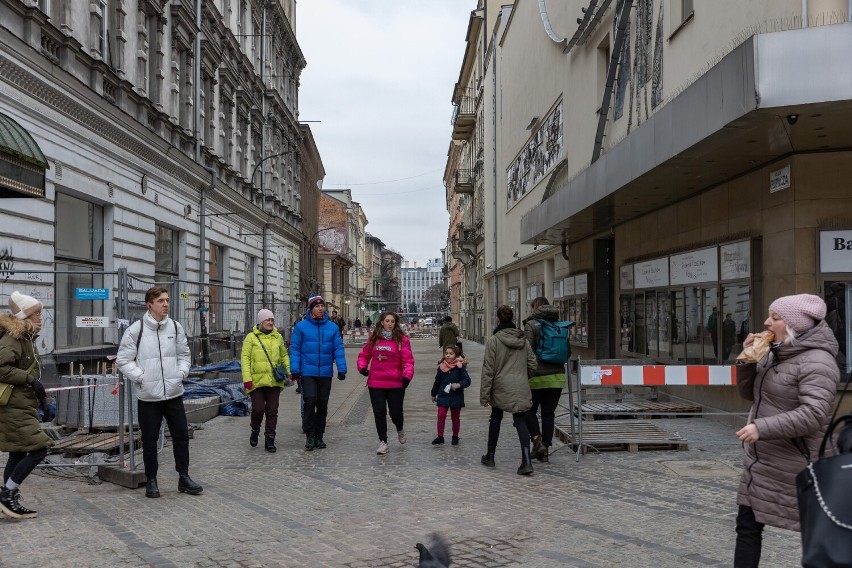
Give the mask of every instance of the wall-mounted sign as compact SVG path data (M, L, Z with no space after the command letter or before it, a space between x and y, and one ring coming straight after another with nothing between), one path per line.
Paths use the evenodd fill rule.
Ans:
M770 193L774 193L781 190L791 187L790 164L780 169L770 173L769 188Z
M716 247L712 247L680 254L669 257L670 275L670 281L672 285L682 285L718 281L718 257Z
M110 322L108 317L96 316L76 316L76 327L81 328L105 328L110 327Z
M562 285L562 281L561 279L553 282L553 297L555 298L559 298L563 296Z
M109 289L105 288L75 288L75 299L80 300L109 300Z
M820 231L819 236L820 272L825 273L852 273L852 229L845 230Z
M649 261L641 262L634 264L634 281L636 289L656 287L663 287L669 285L669 259L667 257Z
M725 244L720 247L720 257L721 279L723 281L746 278L750 277L751 270L750 245L750 241L742 241L740 242Z
M588 273L581 274L575 275L575 295L583 295L588 294Z
M623 290L629 290L634 288L634 269L633 265L625 265L620 268L620 288Z
M575 295L575 276L570 276L563 279L563 292L565 296L570 296Z

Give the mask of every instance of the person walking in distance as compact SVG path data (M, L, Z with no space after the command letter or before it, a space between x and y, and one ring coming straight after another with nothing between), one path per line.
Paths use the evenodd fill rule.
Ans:
M736 387L742 398L753 402L746 425L735 434L743 444L744 466L737 495L736 542L734 557L734 568L751 568L759 566L762 548L762 533L765 525L796 531L800 530L796 475L817 458L824 434L827 429L840 375L835 358L839 345L825 320L826 306L821 297L807 294L780 297L769 305L769 314L763 325L775 335L767 354L758 362L738 361L736 367ZM743 342L746 349L755 342L755 334L749 334Z
M439 364L431 391L432 401L437 407L437 436L432 442L433 446L443 445L445 441L444 435L447 413L451 413L452 431L451 443L455 446L459 444L460 422L460 410L465 406L464 399L464 390L471 385L471 380L464 366L464 361L461 357L461 352L456 345L446 345L444 349L444 356Z
M345 324L345 322L343 318L339 316L337 310L332 310L331 319L338 327L340 331L341 336L343 336Z
M345 380L347 369L343 342L337 325L329 319L324 300L319 294L308 297L306 317L294 327L290 348L291 378L301 384L304 409L302 428L306 436L305 449L309 451L327 448L324 438L333 371L336 364L338 380Z
M530 456L542 462L549 462L549 449L552 445L555 426L555 415L562 392L566 384L565 363L545 362L537 355L537 367L529 383L532 394L532 406L530 412L530 432L533 445ZM548 325L542 322L556 322L559 318L559 310L550 304L545 297L536 297L531 304L533 312L524 322L524 334L534 352L538 354L538 348L542 335L542 325ZM539 425L537 413L541 408L541 428Z
M406 444L403 408L405 390L413 378L414 370L414 360L409 339L400 328L398 314L391 312L385 312L380 315L379 324L373 331L358 356L357 367L360 373L366 377L379 440L377 455L387 454L389 450L387 435L387 413L396 427L399 444Z
M498 323L491 336L486 342L482 370L480 392L480 402L482 406L491 406L486 454L481 457L481 464L490 467L495 467L494 457L499 436L503 413L511 412L522 450L522 461L517 471L518 475L529 475L533 473L530 457L529 410L532 406L532 395L529 385L529 379L534 373L537 367L536 357L522 331L516 328L513 321L514 313L511 307L502 304L497 311Z
M189 477L189 431L182 397L184 390L182 382L190 371L191 355L185 331L182 325L169 317L169 294L167 289L162 287L152 287L145 293L145 302L148 310L141 319L127 328L122 338L117 355L117 364L122 373L135 386L138 403L138 418L142 437L143 459L147 481L146 496L153 498L161 497L157 482L158 466L157 448L161 425L164 417L171 434L175 466L179 476L178 487L179 492L197 495L203 492L203 487Z
M246 335L241 352L241 368L244 387L251 399L252 407L250 423L251 431L249 442L252 447L257 447L261 424L265 415L266 421L264 434L265 442L264 447L267 452L273 453L277 451L275 445L276 429L278 418L279 402L281 391L285 385L274 377L274 367L280 364L284 366L288 374L290 373L290 359L281 334L275 329L273 312L267 309L260 309L257 315L257 325Z
M20 504L20 487L28 476L46 456L53 442L41 429L38 416L38 407L45 401L46 393L40 379L40 365L35 341L42 326L42 303L34 298L15 291L10 296L8 305L12 314L0 314L0 381L1 393L11 389L5 405L0 404L0 451L9 453L3 476L3 484L0 490L0 514L11 518L22 519L37 517L37 512Z
M457 345L460 356L462 352L462 346L459 339L460 333L459 328L452 321L452 317L448 315L444 317L443 322L438 337L438 343L441 348L443 354L443 348L447 345Z

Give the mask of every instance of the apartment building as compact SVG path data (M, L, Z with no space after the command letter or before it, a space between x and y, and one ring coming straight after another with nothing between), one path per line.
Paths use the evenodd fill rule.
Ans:
M444 280L444 264L440 258L428 260L425 267L418 267L416 262L404 260L401 272L401 293L402 305L405 313L422 314L428 313L435 315L439 314L446 315L447 297L444 293L445 289Z

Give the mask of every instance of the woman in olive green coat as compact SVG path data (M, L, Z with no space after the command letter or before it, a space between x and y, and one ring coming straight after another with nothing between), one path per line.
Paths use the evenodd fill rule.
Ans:
M45 390L40 381L40 369L35 340L42 325L42 303L31 297L14 291L8 300L12 315L0 314L0 450L9 453L3 476L3 485L0 491L0 514L16 519L37 517L37 512L21 505L19 487L36 466L47 456L47 449L54 443L41 429L38 416L38 408L46 396Z
M278 415L280 392L286 383L275 380L273 368L280 364L285 366L288 377L290 373L290 362L288 353L281 334L275 329L273 313L267 309L261 309L258 313L257 324L247 335L244 341L241 354L241 367L243 384L252 401L250 446L256 447L262 421L266 416L265 435L265 450L273 453L277 450L274 444Z

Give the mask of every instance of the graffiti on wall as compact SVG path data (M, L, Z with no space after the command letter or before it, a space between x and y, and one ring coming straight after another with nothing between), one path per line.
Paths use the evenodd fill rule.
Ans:
M562 158L564 152L563 139L563 104L561 100L552 111L545 118L520 153L507 169L507 206L511 207L521 199L544 176L546 172Z
M14 276L15 260L11 246L0 249L0 280L6 283L13 274Z

